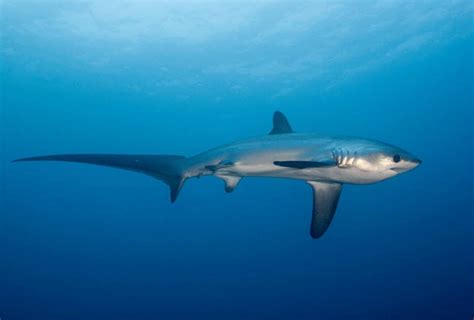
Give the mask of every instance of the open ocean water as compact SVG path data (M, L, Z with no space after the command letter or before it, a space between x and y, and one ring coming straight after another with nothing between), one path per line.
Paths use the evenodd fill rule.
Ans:
M474 315L474 214L473 209L474 3L470 1L268 1L244 2L162 1L0 1L1 162L0 219L0 316L1 320L34 319L472 319ZM137 173L94 166L58 162L11 163L15 158L56 153L126 153L191 155L234 140L269 133L274 109L286 113L295 131L374 138L402 147L424 160L420 168L378 184L344 187L334 221L320 240L310 238L311 188L300 180L245 178L233 194L226 194L221 180L211 177L188 180L176 204L170 204L168 187L161 182Z

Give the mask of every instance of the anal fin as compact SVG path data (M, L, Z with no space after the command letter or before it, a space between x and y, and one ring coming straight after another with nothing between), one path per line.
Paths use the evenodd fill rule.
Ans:
M224 175L219 175L217 176L223 180L224 180L225 186L225 191L228 193L233 192L237 186L241 179L242 178L238 176Z

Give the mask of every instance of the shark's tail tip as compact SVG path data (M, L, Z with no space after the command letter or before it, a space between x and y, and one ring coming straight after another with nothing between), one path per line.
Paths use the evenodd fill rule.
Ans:
M11 163L22 162L32 161L37 160L39 160L35 158L37 157L32 157L28 158L20 158L12 160Z

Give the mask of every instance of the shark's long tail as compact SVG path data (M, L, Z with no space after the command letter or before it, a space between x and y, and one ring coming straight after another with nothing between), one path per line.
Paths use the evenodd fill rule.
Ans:
M171 155L133 155L111 154L62 154L60 155L53 155L23 158L15 160L12 162L35 161L60 161L84 163L106 166L127 170L138 172L154 177L166 183L170 188L170 196L171 202L175 202L186 179L185 174L187 167L187 158L183 156Z

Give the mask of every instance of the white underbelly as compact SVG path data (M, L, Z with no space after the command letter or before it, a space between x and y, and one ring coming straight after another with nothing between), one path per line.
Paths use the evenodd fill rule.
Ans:
M309 181L318 181L355 184L369 184L380 180L380 177L374 177L359 170L347 168L334 167L314 168L301 169L295 168L288 168L277 166L272 163L258 163L260 164L240 163L237 162L232 166L216 173L219 175L227 175L245 177L271 177L295 179Z

